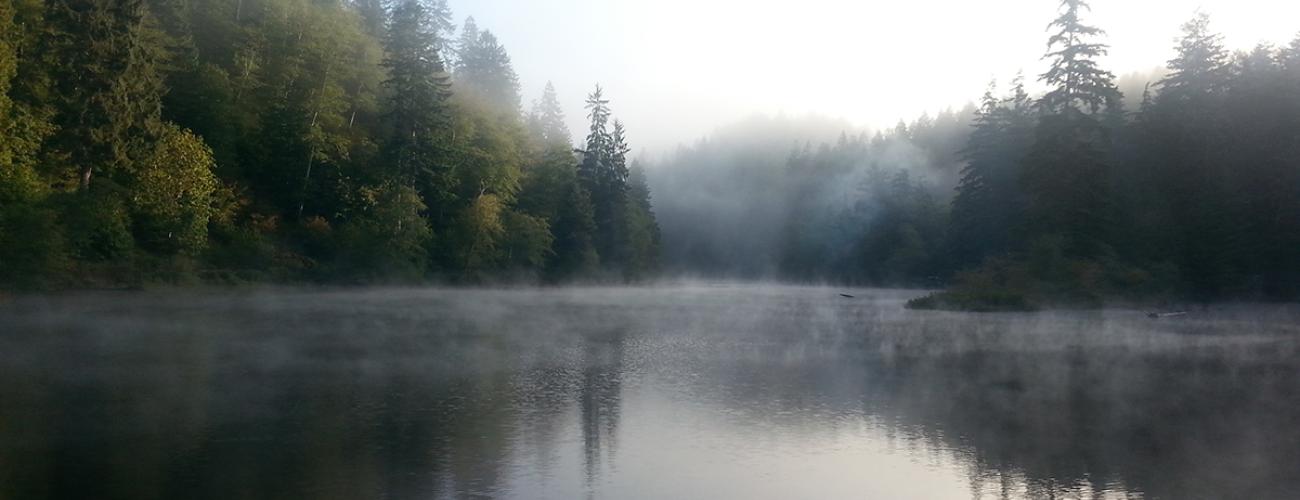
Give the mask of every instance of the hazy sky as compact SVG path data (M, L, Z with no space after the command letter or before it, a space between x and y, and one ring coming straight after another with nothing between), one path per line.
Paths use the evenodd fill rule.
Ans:
M491 29L508 49L519 75L527 108L548 79L555 83L577 138L584 134L582 99L598 81L607 89L616 117L626 121L635 150L664 151L678 143L693 141L716 127L756 113L819 114L870 127L883 127L948 107L958 107L980 96L991 78L1007 81L1022 69L1031 79L1043 71L1047 23L1056 16L1056 0L449 0L458 24L472 14L481 29ZM1088 21L1107 30L1111 53L1104 65L1118 75L1154 69L1171 57L1180 25L1199 8L1212 15L1214 28L1225 35L1229 48L1249 48L1262 41L1285 44L1300 30L1300 0L1095 0Z

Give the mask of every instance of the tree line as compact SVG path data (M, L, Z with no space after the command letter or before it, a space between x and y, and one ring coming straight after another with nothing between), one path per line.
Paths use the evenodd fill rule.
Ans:
M978 104L872 134L849 133L827 138L825 123L795 126L792 121L742 126L680 150L652 172L665 234L665 266L677 270L801 281L900 286L952 285L950 291L915 305L966 308L1026 308L1053 302L1099 304L1116 299L1149 300L1284 299L1300 295L1300 138L1300 38L1285 47L1260 46L1237 54L1227 50L1202 12L1186 23L1167 72L1144 87L1120 80L1101 66L1104 31L1085 22L1089 4L1081 0L1063 0L1049 31L1044 94L1031 95L1022 76L1002 90L992 85ZM797 144L774 149L775 139L793 137ZM1121 86L1142 96L1124 96Z
M643 171L628 162L628 133L598 86L586 103L592 126L584 144L574 148L555 89L549 83L530 113L522 111L519 82L504 46L470 17L457 27L444 0L0 0L0 287L120 286L156 282L277 280L350 282L517 279L560 281L576 279L625 280L649 276L657 269L659 236Z
M785 282L899 286L940 284L951 272L947 270L948 201L964 163L962 153L976 109L973 105L939 112L877 132L855 131L845 122L816 117L755 117L721 129L706 139L680 149L654 166L650 181L656 196L656 210L663 232L663 264L666 272L709 277L780 280Z
M967 163L951 207L949 254L959 287L946 296L960 303L987 291L1003 294L992 302L1090 301L1099 302L1111 297L1162 297L1205 300L1229 298L1294 298L1300 291L1300 114L1300 37L1282 49L1261 45L1247 52L1231 53L1211 28L1209 16L1200 12L1184 24L1166 75L1146 88L1138 110L1125 110L1113 76L1097 63L1107 50L1101 29L1083 23L1088 4L1082 0L1063 0L1049 40L1050 69L1039 78L1051 89L1037 100L1029 98L1018 80L1006 96L991 88L982 101L965 152Z

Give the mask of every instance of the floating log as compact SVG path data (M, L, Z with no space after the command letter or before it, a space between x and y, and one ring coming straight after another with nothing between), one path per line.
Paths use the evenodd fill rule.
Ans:
M1185 311L1178 311L1176 312L1166 312L1162 313L1158 312L1152 312L1147 315L1150 319L1155 319L1184 316L1188 313Z

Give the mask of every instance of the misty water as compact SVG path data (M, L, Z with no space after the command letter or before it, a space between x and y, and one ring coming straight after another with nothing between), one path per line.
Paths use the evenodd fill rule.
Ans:
M403 289L308 291L90 293L16 298L0 304L0 498L402 499L407 498L1296 498L1300 491L1300 311L1290 306L1220 306L1154 321L1140 311L973 314L907 311L902 302L920 292L747 285L691 285L636 288L493 290Z

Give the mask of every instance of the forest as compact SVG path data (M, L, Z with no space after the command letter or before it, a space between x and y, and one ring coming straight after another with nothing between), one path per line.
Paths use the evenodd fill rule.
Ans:
M0 0L0 287L30 289L135 287L150 284L277 282L385 283L592 280L621 282L651 276L657 267L658 232L643 171L628 162L629 136L598 85L586 101L591 133L575 149L553 86L525 113L509 55L491 31L468 19L456 26L445 0Z
M665 275L950 289L913 306L1016 310L1053 302L1097 304L1114 299L1153 300L1292 299L1300 292L1300 42L1230 52L1203 12L1186 21L1163 73L1119 78L1104 68L1105 30L1087 23L1089 5L1084 0L1064 0L1048 31L1045 73L989 86L981 101L876 132L832 120L755 117L651 162L631 161L628 132L598 85L584 104L590 129L576 144L565 125L563 108L550 84L526 113L509 56L492 32L468 18L457 24L444 0L0 0L0 286L11 288L115 287L159 283L323 282L626 282Z
M664 234L665 267L670 271L804 282L951 288L946 292L912 302L912 306L986 310L1030 309L1049 304L1101 305L1113 301L1151 302L1240 299L1293 299L1300 289L1300 37L1284 48L1261 45L1247 52L1229 52L1204 12L1187 21L1165 71L1146 82L1141 74L1119 78L1102 67L1105 31L1085 22L1089 6L1082 0L1064 0L1048 34L1048 71L1037 78L1047 91L1031 96L1023 76L1002 87L991 84L979 103L869 134L829 120L758 117L679 150L655 169L651 184ZM775 222L758 229L741 221L751 218Z

